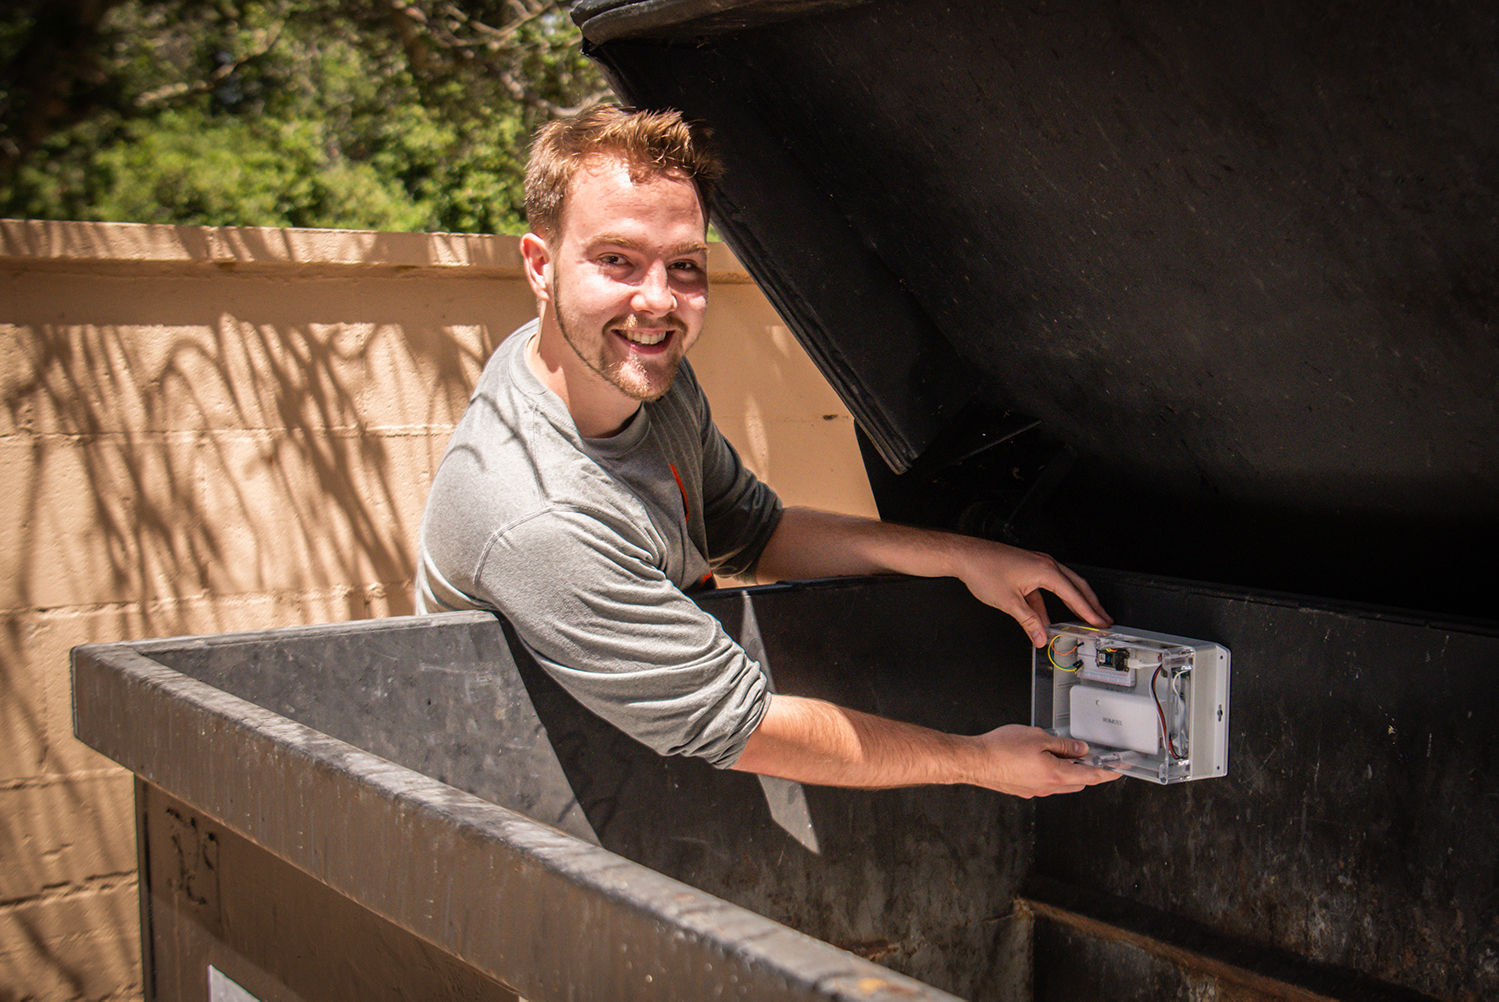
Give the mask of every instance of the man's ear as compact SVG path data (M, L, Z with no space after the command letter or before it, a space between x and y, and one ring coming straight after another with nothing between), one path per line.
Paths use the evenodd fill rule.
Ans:
M546 240L531 231L521 236L520 247L526 277L535 297L542 302L550 301L550 267L552 263L551 251Z

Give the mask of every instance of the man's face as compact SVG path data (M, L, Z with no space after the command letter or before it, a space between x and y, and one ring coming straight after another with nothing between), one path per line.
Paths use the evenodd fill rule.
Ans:
M568 345L589 371L635 402L658 399L669 389L681 359L700 333L707 302L705 221L696 190L689 180L659 175L635 182L622 162L598 157L583 166L571 183L558 232L549 242L552 260L549 289L556 320Z

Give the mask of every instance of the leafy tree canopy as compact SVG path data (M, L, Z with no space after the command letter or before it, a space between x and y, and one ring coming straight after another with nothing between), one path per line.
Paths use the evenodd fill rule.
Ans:
M0 216L225 225L301 226L471 232L519 232L523 227L521 180L529 134L544 120L607 95L596 69L584 57L562 0L23 0L0 13Z

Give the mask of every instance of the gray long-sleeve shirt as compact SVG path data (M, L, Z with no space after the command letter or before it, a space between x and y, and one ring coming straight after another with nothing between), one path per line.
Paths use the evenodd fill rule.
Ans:
M742 574L751 569L779 521L782 507L773 492L750 473L713 423L706 398L685 361L667 395L642 407L622 432L608 439L583 439L563 403L529 369L524 348L538 327L534 321L511 334L488 362L433 481L422 524L417 585L418 611L487 608L505 615L540 663L585 706L662 754L695 754L722 768L735 763L766 709L769 688L762 670L684 593L715 573Z

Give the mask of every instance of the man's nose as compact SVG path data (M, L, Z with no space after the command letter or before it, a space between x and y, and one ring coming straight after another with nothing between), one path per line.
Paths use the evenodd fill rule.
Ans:
M632 305L636 312L659 314L670 312L676 305L676 298L670 284L668 272L664 264L658 262L649 268L636 289L633 299Z

